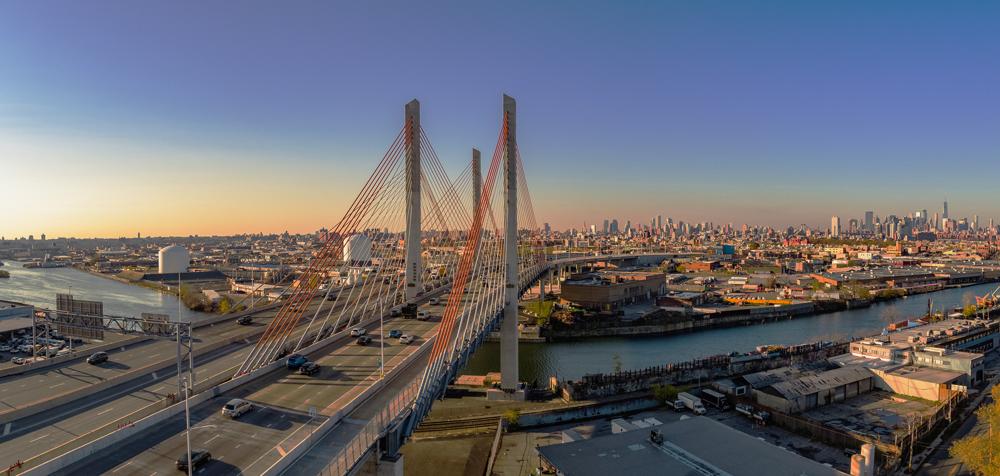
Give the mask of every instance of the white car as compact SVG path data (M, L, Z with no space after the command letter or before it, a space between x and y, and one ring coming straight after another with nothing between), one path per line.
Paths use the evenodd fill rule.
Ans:
M415 338L411 335L402 335L399 339L399 343L402 344L409 344L413 342Z
M239 417L243 414L252 410L253 410L253 405L248 401L240 399L232 399L224 405L222 409L222 415L227 416L234 419Z
M422 310L417 312L416 319L419 320L424 321L429 319L430 315L428 311L427 311Z
M358 337L367 334L367 330L364 328L357 327L359 328L353 328L350 332L350 336L353 337Z

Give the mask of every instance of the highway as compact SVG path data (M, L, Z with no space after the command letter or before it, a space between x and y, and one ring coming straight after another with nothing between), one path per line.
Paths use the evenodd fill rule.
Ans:
M32 458L55 448L63 452L114 430L115 426L106 426L164 400L170 392L177 394L176 368L171 366L160 372L139 374L125 382L85 398L79 399L59 407L0 426L0 464L7 464ZM249 353L253 339L243 342L230 344L208 354L195 358L196 381L201 382L211 378L230 376ZM231 320L195 330L196 350L199 341L207 343L262 330L278 310L270 309L254 315L254 322L246 327ZM167 357L172 360L176 355L176 342L153 341L136 345L123 352L112 353L111 362L135 356L144 362L158 361ZM151 355L149 344L170 344L170 353L166 355ZM79 361L64 367L82 366L84 370L95 372L106 367L108 363L96 367ZM306 328L303 321L292 337L297 339ZM151 412L136 414L133 422ZM313 313L318 297L307 311ZM32 373L20 377L40 378ZM76 390L87 386L81 383ZM8 387L6 381L0 388ZM72 446L60 447L72 442ZM154 408L165 408L165 404Z
M321 423L321 418L310 418L310 408L319 416L330 416L379 377L379 342L381 338L375 323L368 326L374 341L367 346L356 345L353 338L341 339L320 352L323 356L317 359L323 370L315 376L305 376L281 369L192 408L192 445L210 451L214 457L211 462L199 470L199 474L258 474L269 467L309 431L305 426L315 427ZM149 431L132 443L101 452L56 474L70 474L110 472L116 474L160 474L174 472L176 459L184 453L186 447L183 414ZM436 333L443 305L429 307L435 319L421 321L398 318L386 320L385 330L398 329L404 333L422 336L410 345L400 345L396 339L387 339L385 347L386 371L391 372L407 356L419 349L419 345ZM230 398L243 398L253 402L257 409L235 420L220 416L220 408Z

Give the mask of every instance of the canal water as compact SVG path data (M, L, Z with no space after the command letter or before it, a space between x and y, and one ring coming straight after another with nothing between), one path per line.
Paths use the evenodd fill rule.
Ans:
M975 302L975 296L984 294L996 288L995 282L970 287L950 289L872 305L867 308L823 314L750 326L713 329L689 333L664 336L602 338L539 344L519 344L519 358L520 376L523 381L544 384L551 375L563 379L579 379L583 374L612 371L619 362L622 369L636 369L712 355L751 351L760 345L773 344L791 345L826 340L835 340L879 334L889 323L925 315L930 298L935 310L950 309ZM480 375L499 370L499 344L490 342L484 344L473 356L463 373Z
M123 283L72 268L40 268L28 269L23 267L21 262L4 260L5 265L1 269L10 272L10 278L0 278L0 300L14 301L47 308L55 309L56 293L71 293L76 299L102 301L105 314L123 316L139 316L141 312L167 314L172 318L178 314L178 301L176 297L143 287ZM196 316L206 316L206 314L190 310L181 305L181 318L186 321Z

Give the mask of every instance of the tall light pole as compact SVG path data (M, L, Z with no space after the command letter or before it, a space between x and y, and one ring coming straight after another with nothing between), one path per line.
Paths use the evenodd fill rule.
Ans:
M193 469L192 466L192 455L190 433L190 412L189 403L190 389L188 385L187 379L184 379L184 391L185 413L186 435L187 457L187 470L188 476L192 476Z

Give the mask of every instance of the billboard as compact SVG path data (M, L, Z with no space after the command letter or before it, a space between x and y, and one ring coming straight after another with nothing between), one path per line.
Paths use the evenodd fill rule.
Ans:
M99 301L76 300L70 294L57 294L57 310L54 322L58 331L63 335L83 338L100 340L104 339L103 303Z
M143 320L141 324L142 331L148 334L163 336L168 336L173 333L173 329L168 323L169 316L165 314L141 313L141 316Z

